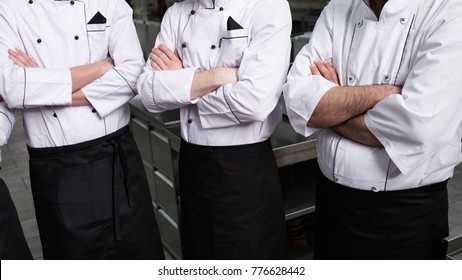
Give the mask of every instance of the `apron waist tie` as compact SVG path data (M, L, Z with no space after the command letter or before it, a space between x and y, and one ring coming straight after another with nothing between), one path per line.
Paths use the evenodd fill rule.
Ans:
M134 208L134 202L133 197L131 191L131 183L128 174L128 166L126 157L125 152L123 148L120 144L118 140L111 140L110 142L114 148L113 159L113 205L114 225L115 237L117 241L122 240L121 232L120 228L119 199L119 187L117 175L124 179L125 190L127 194L129 208ZM120 157L122 171L119 171L118 164L118 160Z

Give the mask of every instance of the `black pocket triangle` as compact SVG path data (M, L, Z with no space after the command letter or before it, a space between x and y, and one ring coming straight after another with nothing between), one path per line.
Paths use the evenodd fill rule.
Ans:
M227 21L227 29L228 31L232 30L243 29L243 27L239 24L231 17L229 17Z
M105 24L107 21L105 17L98 11L88 23L89 24Z

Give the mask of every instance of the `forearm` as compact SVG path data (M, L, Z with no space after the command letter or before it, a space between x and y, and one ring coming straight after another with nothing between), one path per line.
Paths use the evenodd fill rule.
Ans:
M99 61L94 63L73 67L70 69L71 73L72 81L72 92L74 93L84 87L91 83L102 76L111 69L113 65L104 59L103 61Z
M81 90L76 90L72 95L72 105L75 106L79 106L90 105L90 103L84 94Z
M364 118L364 114L360 115L352 118L340 124L331 128L339 134L349 139L367 146L376 147L384 147L379 141L370 131L366 126Z
M193 78L190 95L192 100L199 98L209 93L226 84L233 83L237 81L237 68L217 68L206 71L196 73Z
M339 86L330 89L321 99L308 122L308 126L322 128L333 127L365 112L390 95L400 93L400 89L398 87L387 85L370 85L368 86L346 87Z

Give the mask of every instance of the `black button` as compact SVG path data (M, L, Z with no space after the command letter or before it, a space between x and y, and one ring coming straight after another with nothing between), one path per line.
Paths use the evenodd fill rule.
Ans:
M194 15L196 12L193 10L191 10L191 15Z
M29 0L29 4L33 4L33 0Z
M57 114L55 113L54 112L53 117L57 118Z
M92 109L92 113L96 113L96 109Z
M192 118L191 120L190 118L188 121L189 124L193 122Z
M79 36L77 34L74 38L75 40L79 40Z
M215 49L216 47L216 45L212 45L211 48L211 49Z
M43 41L41 39L37 39L37 43L41 43Z
M73 5L76 3L74 1L70 1L70 4Z
M225 9L222 7L220 7L219 10L222 11Z
M186 48L187 46L186 42L185 44L184 42L182 45L182 48Z

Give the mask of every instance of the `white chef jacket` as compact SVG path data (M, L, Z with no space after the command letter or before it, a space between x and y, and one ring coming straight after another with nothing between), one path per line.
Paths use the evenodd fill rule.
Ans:
M363 0L333 0L324 9L316 25L310 42L298 55L288 77L288 81L284 86L284 95L291 123L298 133L307 136L318 130L306 125L322 96L335 85L322 77L312 75L308 67L316 60L330 60L338 73L341 86L388 84L402 86L402 94L388 97L369 110L365 116L366 125L385 148L374 148L357 143L341 136L330 129L322 129L317 140L318 163L324 175L331 180L343 185L364 190L383 191L397 190L422 186L445 180L452 176L454 168L462 159L461 151L462 123L462 39L462 0L415 0L409 1L393 0L387 1L379 20Z
M66 1L44 0L0 0L0 93L10 107L23 109L27 143L30 147L53 147L73 144L98 138L114 132L128 124L130 115L127 102L134 96L136 82L144 64L144 60L133 22L131 9L124 0L86 0ZM81 89L92 106L71 106L72 82L69 68L98 61L106 58L108 54L113 58L116 66L99 79ZM26 52L40 66L37 68L21 68L15 65L8 58L7 50L17 48Z
M6 144L8 139L11 134L15 120L14 113L11 109L9 109L5 102L0 102L0 147ZM0 163L2 159L1 154L1 148L0 151Z
M160 32L155 45L164 44L172 50L177 50L183 62L184 69L171 71L156 71L151 68L149 59L137 85L142 100L147 109L152 112L159 112L180 108L182 137L189 143L211 146L228 146L261 142L270 136L281 119L282 114L279 102L289 65L290 48L291 16L288 2L283 0L186 0L169 8L163 19ZM201 98L191 101L190 94L194 73L222 66L229 67L239 67L237 83L223 86ZM233 21L243 28L228 30L228 21Z

